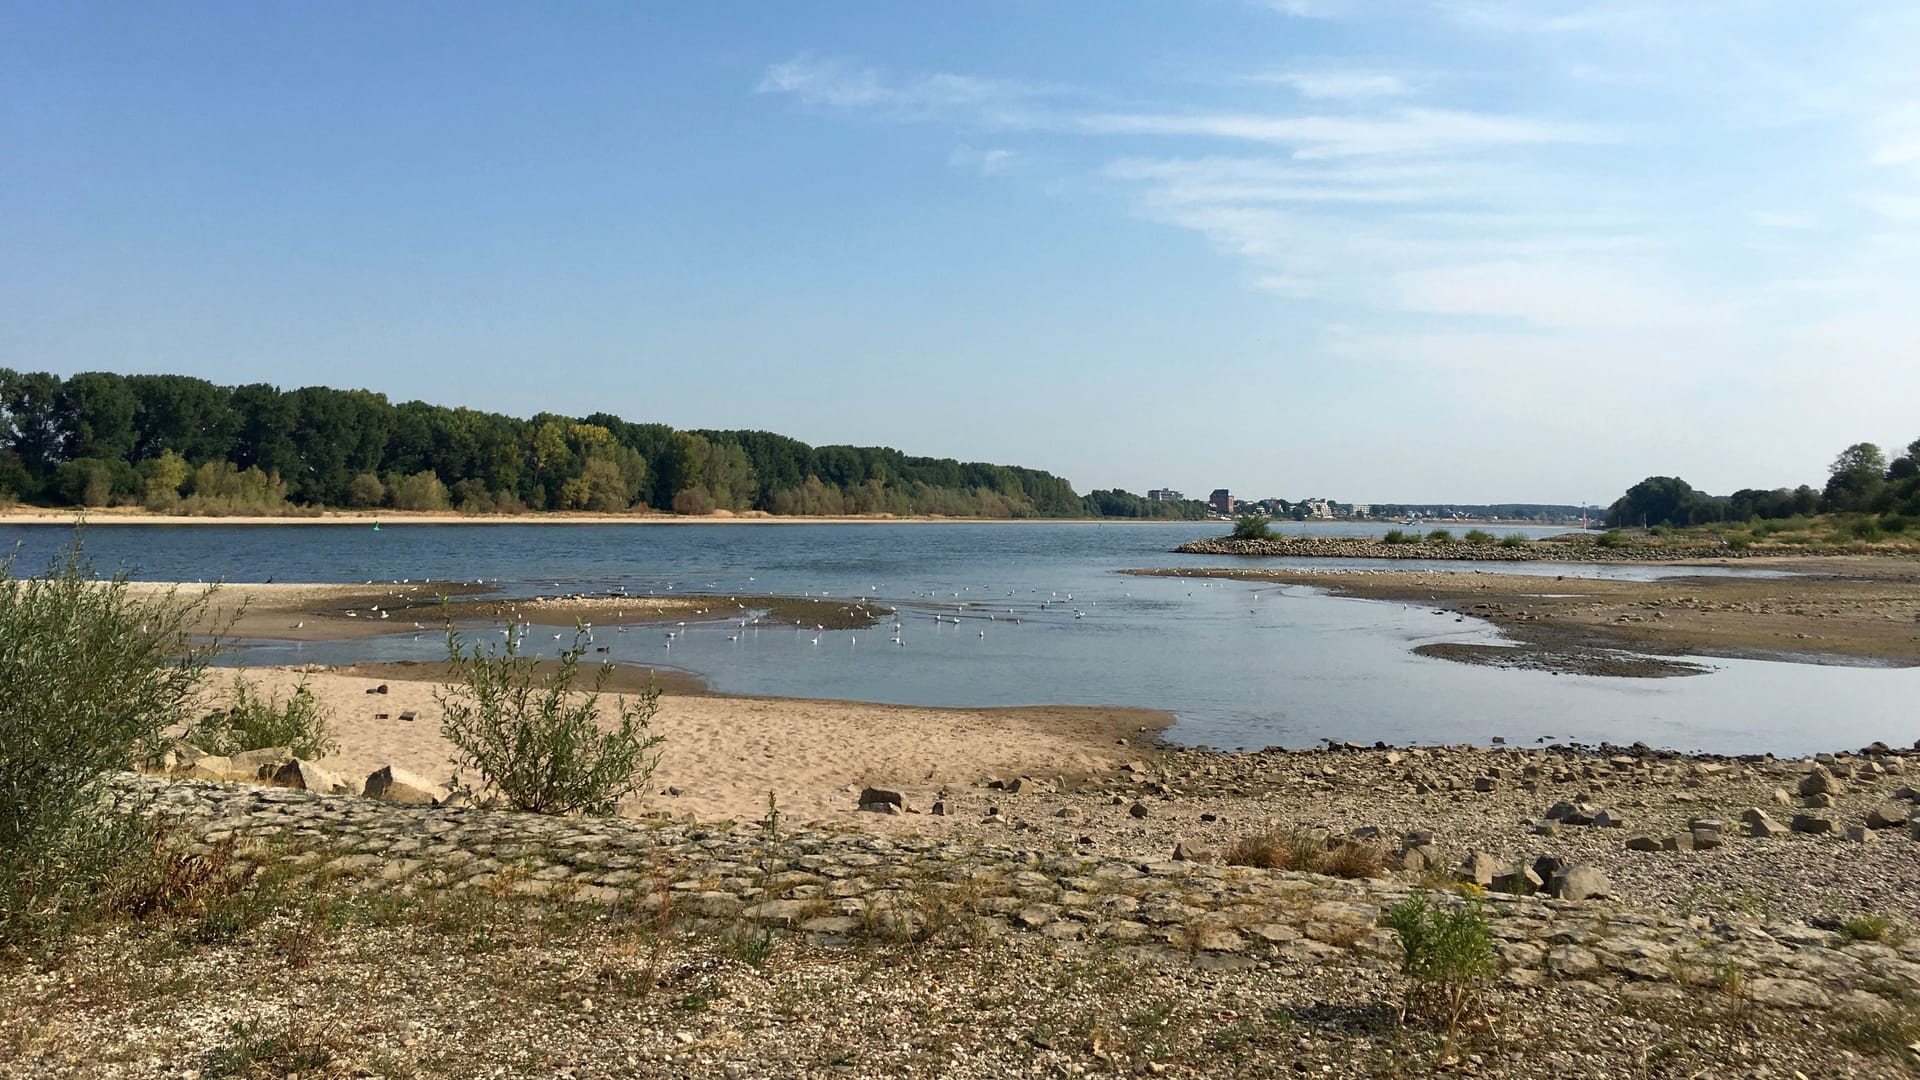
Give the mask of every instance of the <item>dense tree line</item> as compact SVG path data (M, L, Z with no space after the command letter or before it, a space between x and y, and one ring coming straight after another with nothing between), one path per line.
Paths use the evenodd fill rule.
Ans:
M577 418L541 413L528 419L416 401L393 404L381 393L314 386L285 391L264 383L230 387L187 376L82 373L67 377L0 369L0 498L46 505L140 505L158 511L196 513L276 512L291 507L390 508L478 513L565 510L616 512L647 508L693 514L758 510L778 514L931 514L984 517L1187 517L1181 505L1157 504L1118 490L1080 497L1062 477L1019 467L909 456L891 448L810 445L762 431L687 431L600 414Z
M1609 508L1606 519L1609 526L1677 526L1790 518L1814 513L1877 514L1888 524L1902 529L1906 518L1920 517L1920 440L1913 441L1901 456L1890 461L1875 443L1857 443L1843 451L1830 466L1828 480L1822 490L1804 484L1794 489L1742 489L1726 497L1700 493L1679 477L1655 476L1636 484Z

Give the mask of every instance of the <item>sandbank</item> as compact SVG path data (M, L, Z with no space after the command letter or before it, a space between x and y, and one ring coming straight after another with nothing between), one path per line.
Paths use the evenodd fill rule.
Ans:
M980 709L932 708L786 698L748 698L682 692L684 683L662 697L653 730L667 737L647 807L704 820L753 820L765 813L769 791L791 820L853 821L860 786L877 783L901 788L923 807L944 789L976 789L985 776L1075 777L1111 769L1146 752L1137 743L1172 723L1170 714L1142 709L1052 706ZM441 782L451 776L452 749L440 733L442 666L383 664L330 669L246 668L244 677L284 696L301 679L331 715L340 750L319 763L355 780L388 763ZM915 814L897 820L921 831L943 828L943 818ZM639 681L639 668L630 668L618 688L632 691ZM385 684L387 693L368 693Z
M1605 675L1667 675L1691 673L1669 663L1648 663L1627 653L1905 666L1920 665L1920 563L1905 558L1870 556L1748 558L1742 566L1790 571L1785 577L1679 576L1647 581L1477 572L1332 568L1225 568L1136 570L1127 572L1153 576L1197 576L1311 586L1338 596L1424 604L1493 622L1515 643L1513 648L1425 646L1427 654L1470 662Z

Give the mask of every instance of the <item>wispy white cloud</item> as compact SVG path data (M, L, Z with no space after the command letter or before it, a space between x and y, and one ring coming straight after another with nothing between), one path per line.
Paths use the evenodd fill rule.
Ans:
M1351 0L1260 0L1261 6L1295 18L1316 19L1338 18L1350 13L1353 6Z
M767 68L755 89L759 93L789 95L806 105L887 114L906 118L969 117L1010 126L1022 122L1020 107L1058 92L1055 88L1017 81L938 72L906 80L889 80L878 70L805 54Z
M1085 114L1073 121L1077 130L1093 134L1208 138L1288 145L1301 158L1338 157L1384 154L1419 154L1468 147L1554 143L1603 143L1613 138L1599 128L1463 111L1422 108L1405 108L1374 116L1291 115L1241 112L1113 112Z
M1305 98L1319 100L1362 101L1407 95L1413 88L1400 76L1388 73L1364 71L1285 71L1246 76L1243 82L1287 86Z
M983 149L963 145L955 148L949 155L948 164L954 168L978 173L984 176L998 175L1008 170L1014 162L1015 152L1004 148L989 148Z
M1407 310L1439 315L1495 318L1559 330L1650 330L1690 324L1705 314L1698 305L1690 303L1659 268L1643 262L1531 259L1440 266L1401 273L1395 280L1400 306Z

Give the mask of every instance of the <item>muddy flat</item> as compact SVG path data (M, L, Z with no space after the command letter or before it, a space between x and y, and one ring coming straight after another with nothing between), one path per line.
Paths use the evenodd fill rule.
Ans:
M1789 577L1678 576L1646 581L1517 574L1323 568L1163 570L1134 571L1153 576L1198 576L1312 586L1339 596L1424 604L1493 622L1515 643L1513 648L1460 645L1429 646L1427 653L1461 661L1597 674L1654 676L1689 674L1688 665L1646 657L1711 656L1823 663L1920 664L1920 561L1872 556L1745 560L1742 565L1784 571Z

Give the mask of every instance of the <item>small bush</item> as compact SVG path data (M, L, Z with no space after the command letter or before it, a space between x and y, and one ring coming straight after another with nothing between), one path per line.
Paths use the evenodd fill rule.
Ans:
M1398 528L1387 531L1382 538L1382 542L1388 544L1410 544L1417 543L1421 537L1416 533L1411 533Z
M265 698L243 676L236 676L231 687L228 707L207 715L185 732L180 740L212 754L223 755L273 747L289 747L295 757L309 760L325 756L337 749L326 713L302 680L284 702L277 694Z
M602 666L591 691L576 695L574 688L587 638L580 631L552 674L540 677L537 659L520 656L511 635L504 646L464 651L457 633L450 631L448 641L452 680L434 693L443 711L442 733L455 747L456 768L477 773L481 784L469 784L457 773L451 786L475 796L497 796L513 809L537 813L611 815L621 799L644 789L657 765L662 738L649 728L658 706L659 690L651 687L635 702L615 697L612 730L601 729L598 703L612 664Z
M1507 535L1500 540L1501 546L1509 548L1517 548L1526 546L1530 541L1524 533L1515 532Z
M1240 838L1225 853L1226 864L1283 870L1313 870L1322 853L1322 846L1309 837L1289 830L1271 828L1258 833Z
M1495 541L1494 535L1484 530L1477 528L1467 531L1463 539L1467 544L1489 544Z
M1426 541L1445 544L1454 542L1454 537L1451 531L1443 528L1431 530L1426 536Z
M1879 521L1879 528L1888 534L1901 534L1906 532L1911 523L1909 519L1898 513L1888 513L1882 515Z
M1480 903L1472 900L1446 908L1436 908L1425 894L1418 894L1387 911L1380 922L1399 934L1403 948L1402 973L1409 981L1405 1010L1444 1025L1450 1040L1463 1019L1480 1008L1482 992L1496 969L1491 931Z
M1384 873L1384 857L1381 849L1373 845L1343 839L1335 845L1322 856L1317 872L1348 879L1363 879L1377 877Z
M1629 541L1625 534L1617 529L1609 529L1596 538L1595 542L1599 547L1614 549L1626 546Z
M1262 540L1270 538L1269 519L1259 515L1246 515L1237 519L1232 535L1233 540Z
M1342 838L1326 845L1307 834L1279 828L1270 828L1237 840L1225 853L1226 864L1315 873L1352 879L1376 877L1384 870L1384 855L1378 847Z
M1887 937L1891 926L1889 919L1884 916L1873 914L1855 916L1844 921L1841 928L1848 937L1857 941L1882 941Z
M215 646L194 641L188 634L204 614L207 596L184 602L170 594L149 598L131 594L125 570L107 581L95 581L79 533L38 578L15 577L12 558L0 563L0 952L34 947L62 933L74 920L99 911L110 887L152 846L152 828L130 801L116 796L105 781L158 749L184 719Z

